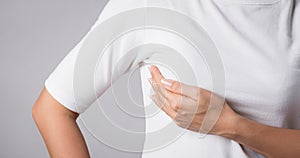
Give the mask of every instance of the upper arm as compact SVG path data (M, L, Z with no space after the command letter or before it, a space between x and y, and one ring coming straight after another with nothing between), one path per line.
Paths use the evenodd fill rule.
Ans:
M75 119L78 117L78 113L74 112L70 110L65 107L55 99L53 98L46 88L43 88L43 89L35 103L32 109L33 118L34 117L41 115L41 117L46 113L53 115L64 115L69 117Z
M89 155L86 144L78 126L77 127L76 118L78 117L78 113L76 113L66 108L52 97L48 91L44 88L41 93L37 100L32 109L32 114L36 124L42 136L47 147L49 153L51 157L58 158L62 157L65 158L88 158Z

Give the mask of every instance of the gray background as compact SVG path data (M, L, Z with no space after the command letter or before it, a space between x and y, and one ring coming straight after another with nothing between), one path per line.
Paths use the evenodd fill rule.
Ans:
M0 158L33 157L49 157L47 151L40 135L31 117L31 109L40 92L44 85L45 80L63 58L87 32L101 12L108 0L53 0L49 1L43 0L29 0L23 1L19 0L0 0L0 73L0 94L1 106L0 125L1 129L0 140ZM92 157L140 157L140 153L129 153L118 151L104 145L92 137L79 120L80 126L88 143L89 149ZM102 106L113 106L116 104L112 100L112 96L109 90L101 99ZM141 103L140 91L140 87L137 86L135 95L136 101ZM144 127L141 120L134 122L132 124L141 129ZM116 87L124 84L126 80L126 75L122 79L117 82ZM136 82L140 82L138 72L132 77ZM135 143L143 144L143 138L137 138Z

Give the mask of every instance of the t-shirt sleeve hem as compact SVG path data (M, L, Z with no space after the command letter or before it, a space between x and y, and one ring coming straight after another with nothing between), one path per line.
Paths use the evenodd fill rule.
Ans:
M81 112L77 110L77 109L73 103L74 102L68 101L69 100L63 98L64 95L62 94L60 94L59 90L58 90L54 87L53 86L49 81L47 78L45 81L45 86L46 90L50 93L51 96L62 105L69 110L71 110L73 112L79 113Z

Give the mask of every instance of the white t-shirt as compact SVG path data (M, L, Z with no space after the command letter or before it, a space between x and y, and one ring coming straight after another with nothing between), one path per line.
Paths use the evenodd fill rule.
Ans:
M300 40L300 1L296 0L190 0L186 1L180 0L110 0L96 22L87 34L69 53L46 80L45 86L53 97L68 109L80 113L85 111L90 105L75 105L73 90L73 74L77 55L83 44L88 45L87 38L97 26L106 20L119 13L141 7L156 7L170 9L185 15L199 23L207 32L218 50L224 66L225 73L226 99L233 109L243 116L263 124L285 128L300 129ZM118 39L107 49L102 62L95 71L95 85L97 97L101 96L111 83L111 73L121 57L135 47L151 43L167 46L176 50L188 61L196 73L197 79L195 86L211 89L212 85L210 78L210 73L206 66L204 59L196 55L197 51L187 41L170 32L151 28L129 32ZM173 143L159 150L143 153L143 158L166 157L178 158L185 157L193 158L200 157L236 158L249 157L257 157L261 156L250 149L230 140L217 136L209 135L202 139L198 138L195 132L187 131ZM158 130L172 121L162 111L153 117L146 119L146 132ZM150 87L147 78L150 76L146 67L141 67L141 71L144 105L154 106L149 97L149 91ZM136 65L149 60L153 53L148 56L138 57L140 59L128 58ZM175 75L162 66L158 65L166 77L177 79ZM129 70L134 66L125 64L125 70L117 72L116 77ZM148 140L146 135L146 145Z

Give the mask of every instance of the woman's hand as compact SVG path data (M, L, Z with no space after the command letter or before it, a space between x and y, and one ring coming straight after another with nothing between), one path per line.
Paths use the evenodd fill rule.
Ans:
M219 118L209 133L219 135L235 141L246 146L263 155L270 158L296 157L300 157L300 130L288 129L273 127L255 122L239 115L232 110L229 105L225 102ZM150 66L151 77L150 82L155 92L152 96L153 101L168 115L175 121L178 126L198 132L203 122L204 117L206 116L213 92L200 88L187 85L174 80L164 79L160 72L156 66Z
M201 88L188 85L179 82L174 80L166 79L162 76L159 70L156 66L151 66L149 69L152 76L149 81L152 86L155 93L151 97L154 102L168 115L173 119L178 126L188 129L193 131L200 132L200 128L207 113L211 100L213 93L207 90ZM222 105L218 105L223 107L220 112L219 118L212 118L217 120L215 124L209 133L213 134L222 135L226 135L233 131L232 128L235 122L235 118L238 118L238 116L230 107L226 102L222 101Z

